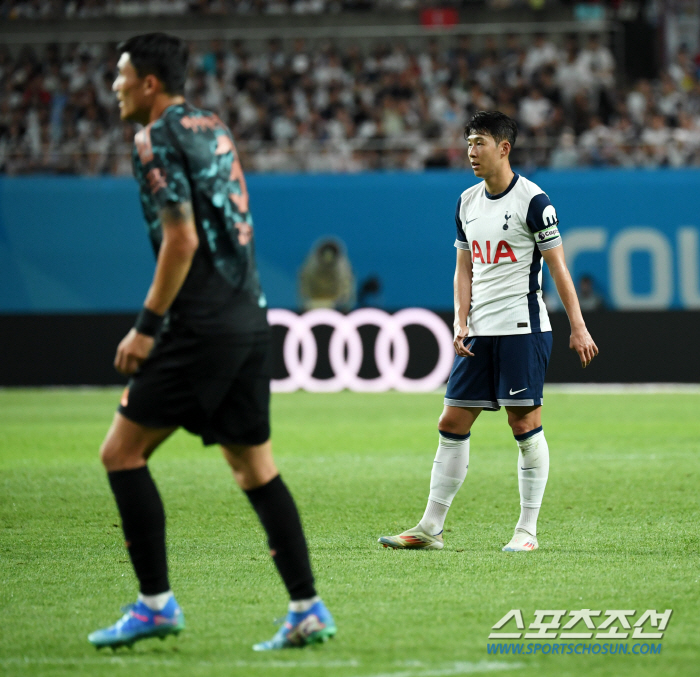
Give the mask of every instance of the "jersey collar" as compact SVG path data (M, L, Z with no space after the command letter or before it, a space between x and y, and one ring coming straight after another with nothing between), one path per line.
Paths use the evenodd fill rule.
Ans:
M184 102L170 104L170 105L165 108L161 114L160 118L164 118L170 111L176 109L174 108L183 107L183 108L187 105L187 101L182 101Z
M513 189L519 178L520 178L518 174L514 172L514 176L511 182L504 192L499 193L501 194L494 195L490 194L485 188L485 195L487 199L493 200L497 200L503 197L509 193Z

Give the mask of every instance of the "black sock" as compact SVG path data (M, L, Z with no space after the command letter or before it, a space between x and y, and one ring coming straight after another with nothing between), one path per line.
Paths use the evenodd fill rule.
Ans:
M146 465L138 469L108 472L108 477L121 517L126 544L140 587L140 593L147 595L159 594L170 590L167 572L165 533L165 515L163 505L157 489L148 469Z
M308 599L316 595L307 546L298 512L292 496L279 475L265 485L245 492L257 514L267 534L271 555L292 601Z

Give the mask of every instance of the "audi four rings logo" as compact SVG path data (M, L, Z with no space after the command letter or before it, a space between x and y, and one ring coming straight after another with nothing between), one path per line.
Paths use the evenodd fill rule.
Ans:
M381 392L393 389L405 392L422 392L434 390L444 384L449 375L454 355L452 335L444 321L437 315L425 309L411 308L401 310L392 315L375 308L362 308L345 315L330 309L314 309L300 316L286 309L270 309L267 314L270 325L288 327L283 346L284 363L289 376L282 379L272 380L272 392L291 392L300 389L315 392L335 392L345 389L361 392ZM429 330L436 338L439 350L437 363L431 372L422 378L412 379L404 376L409 360L409 343L403 328L411 325L419 325ZM313 375L319 353L312 327L320 325L330 326L333 330L329 345L329 361L334 374L330 379L317 379ZM360 378L358 374L363 361L363 346L358 327L371 325L379 328L374 349L374 355L379 377L370 379Z

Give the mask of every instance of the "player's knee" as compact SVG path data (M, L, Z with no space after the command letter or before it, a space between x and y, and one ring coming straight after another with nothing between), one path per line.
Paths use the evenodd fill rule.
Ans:
M522 435L532 430L537 426L528 420L524 419L509 419L509 424L514 436Z
M463 430L464 426L464 422L462 421L451 412L443 412L438 421L438 430L441 431L456 434L466 434L469 430Z
M107 470L111 470L118 456L117 448L111 440L105 439L102 444L99 451L100 459L103 465Z
M271 452L270 440L262 444L248 445L222 445L222 451L233 472L234 477L241 488L245 490L249 490L265 484L278 474Z
M133 468L143 464L143 460L146 458L145 449L135 448L127 448L116 439L109 437L102 444L100 448L100 460L107 471L115 471Z

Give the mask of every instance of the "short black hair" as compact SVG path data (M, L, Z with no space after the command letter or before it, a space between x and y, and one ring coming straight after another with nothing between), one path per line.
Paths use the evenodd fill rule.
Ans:
M162 83L165 91L171 95L183 95L187 71L188 51L187 46L183 40L164 33L156 32L135 36L118 44L117 49L120 54L128 53L131 61L139 77L143 78L147 75L155 75Z
M497 144L505 140L509 142L512 149L515 145L518 133L517 125L515 121L505 114L498 111L477 111L471 119L465 128L464 137L466 140L472 134L487 134L493 137Z

